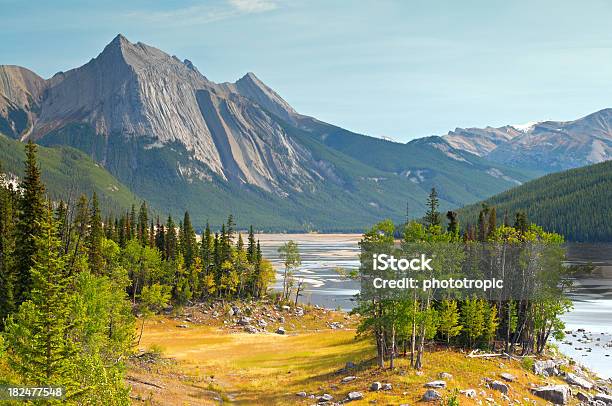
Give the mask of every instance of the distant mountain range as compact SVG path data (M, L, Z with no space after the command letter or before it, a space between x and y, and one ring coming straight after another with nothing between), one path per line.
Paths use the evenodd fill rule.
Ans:
M534 169L548 173L606 161L612 159L612 109L605 109L576 120L567 122L553 121L536 122L521 126L506 126L497 128L487 127L483 129L474 128L464 129L458 128L442 137L452 147L472 153L491 161L517 167Z
M479 212L483 204L496 207L498 223L502 224L504 213L508 214L510 222L514 223L514 216L517 211L525 211L529 215L529 220L541 226L546 230L562 234L569 241L612 242L612 211L609 206L612 201L612 161L601 163L548 175L526 183L473 205L463 208L459 212L464 228L468 223L476 224Z
M81 150L106 169L133 192L161 210L177 214L188 208L196 225L201 226L207 221L217 226L231 211L237 218L239 227L254 224L266 230L359 230L382 218L404 219L407 202L410 214L415 216L423 214L426 196L433 185L438 189L443 209L465 205L483 199L551 171L554 165L524 165L497 155L497 149L530 144L517 141L536 132L516 128L454 131L462 136L429 137L404 144L357 134L299 113L251 72L234 83L215 83L209 80L188 60L180 60L148 45L131 42L119 34L98 56L79 68L59 73L46 80L20 66L0 66L0 133L17 140L31 139L45 146L69 146ZM602 134L598 159L607 159L609 148ZM572 154L576 144L572 142L559 153ZM577 156L575 166L579 166L582 158Z

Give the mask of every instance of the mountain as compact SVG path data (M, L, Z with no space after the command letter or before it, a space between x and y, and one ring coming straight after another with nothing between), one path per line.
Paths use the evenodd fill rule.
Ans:
M506 126L498 128L487 127L483 129L474 128L464 129L456 129L443 137L452 147L473 153L490 161L516 167L538 170L549 173L606 161L612 159L612 109L605 109L573 121L546 121L530 123L524 126Z
M63 199L74 203L81 194L91 195L95 191L99 198L102 208L108 212L120 213L133 204L139 203L140 198L132 193L128 188L102 167L82 152L73 148L64 146L50 148L38 146L38 157L42 170L42 177L50 197L55 200ZM15 185L23 175L25 156L24 144L0 134L0 161L2 165L2 179Z
M46 81L24 68L2 67L0 132L15 139L31 139L46 146L65 145L81 150L103 166L134 192L152 204L176 215L188 208L198 227L209 221L217 226L230 211L237 217L239 227L253 223L265 229L286 230L357 230L386 216L400 221L404 216L407 201L412 215L422 215L426 196L432 186L438 187L442 208L455 207L479 200L537 176L539 171L528 171L486 161L476 155L455 148L436 138L403 144L357 134L298 113L273 90L250 72L233 84L209 81L189 60L180 60L148 45L131 42L119 34L100 54L81 67L58 73Z
M482 204L497 207L498 220L502 221L504 212L508 212L512 223L514 214L520 210L527 212L530 221L542 226L544 229L562 234L570 241L595 242L599 241L612 242L612 211L609 206L612 196L612 161L601 163L548 175L489 198L483 202L468 206L458 211L464 225L468 223L475 224Z

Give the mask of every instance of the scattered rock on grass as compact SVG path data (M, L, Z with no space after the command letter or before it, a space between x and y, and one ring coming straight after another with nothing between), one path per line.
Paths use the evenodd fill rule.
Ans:
M500 377L506 381L510 382L514 382L516 379L517 378L513 375L508 373L502 373L501 372Z
M476 396L476 390L474 389L466 389L464 390L460 390L460 393L464 395L469 398L475 398Z
M565 385L547 385L549 386L538 387L531 390L533 394L552 403L560 405L566 404L568 402L571 392L569 386Z
M441 388L445 388L446 386L446 382L442 380L435 380L437 381L432 381L425 384L424 386L430 388L437 388L435 389Z
M453 378L452 374L445 372L441 372L438 376L439 379L444 380L449 380L453 379Z
M592 389L593 385L593 383L584 378L583 378L572 373L567 373L566 376L566 381L568 384L578 386L588 390Z
M321 403L331 401L333 398L333 396L329 394L323 394L316 400Z
M370 386L370 391L378 391L382 388L382 384L379 382L373 382Z
M582 402L587 403L589 403L592 399L592 397L591 396L587 394L582 392L578 392L576 395L576 398Z
M439 400L443 397L440 394L440 393L433 389L428 389L424 394L422 399L425 401L432 401Z
M390 383L384 383L381 388L383 390L387 391L392 390L392 384Z
M307 393L303 391L296 393L296 396L305 398L307 397Z
M489 387L494 390L496 390L502 392L503 394L507 394L509 389L508 385L500 381L495 380L489 383Z
M347 383L352 381L356 379L356 376L348 376L343 378L342 377L341 383Z
M276 330L276 334L283 335L287 332L285 330L284 327L280 327Z
M596 400L598 400L603 402L607 404L607 405L611 405L612 403L612 396L604 393L599 393L594 396L595 401Z
M356 392L356 391L354 392L349 392L347 399L348 401L359 400L363 399L364 395L360 392Z

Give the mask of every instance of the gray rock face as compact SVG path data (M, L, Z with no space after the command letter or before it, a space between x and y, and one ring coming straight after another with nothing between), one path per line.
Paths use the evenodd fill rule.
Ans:
M569 400L571 395L571 391L568 385L550 385L532 389L532 392L534 395L558 405L562 405L566 404Z
M459 128L443 137L452 147L484 157L492 161L517 166L525 166L551 172L597 163L612 159L612 109L605 109L572 121L547 121L530 123L523 126L506 126L498 128L487 127L483 129L475 128L463 129Z
M571 373L566 374L566 381L568 384L578 386L584 389L590 390L593 386L593 383L586 379Z
M424 386L430 388L445 388L446 386L446 382L442 380L435 380L437 381L432 381L425 384Z
M9 65L2 65L0 68L0 132L14 138L19 138L30 133L28 129L32 127L33 123L36 119L42 95L46 86L45 80L34 73L25 68Z
M434 401L439 400L442 398L441 394L437 391L433 389L428 389L424 394L422 399L424 400L422 401Z
M249 184L282 195L287 188L299 191L314 180L327 177L304 147L288 136L276 116L288 121L297 114L284 100L250 72L234 84L217 84L208 80L188 61L183 62L153 47L140 43L132 43L119 34L97 57L81 67L57 74L46 81L23 68L0 66L0 95L6 95L12 107L24 108L30 115L28 125L12 123L16 135L37 139L70 123L87 123L101 136L148 140L149 148L159 148L177 143L191 153L193 157L223 179L242 184ZM211 174L194 173L195 169L177 168L183 176L201 178ZM8 103L0 96L0 117L8 117ZM30 125L34 126L30 134L23 131ZM102 151L102 162L109 151Z

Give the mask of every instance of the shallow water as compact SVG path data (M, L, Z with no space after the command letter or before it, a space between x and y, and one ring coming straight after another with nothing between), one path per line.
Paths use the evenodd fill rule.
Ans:
M574 304L573 310L562 317L570 333L563 341L557 343L561 351L606 379L612 376L612 343L612 321L612 249L608 246L574 246L568 252L569 263L591 263L599 267L594 274L576 280L570 296ZM290 240L297 241L302 259L302 266L295 273L296 279L303 279L306 284L304 295L299 301L326 307L350 310L354 305L353 297L359 290L359 282L342 278L335 270L340 267L349 270L359 268L359 251L358 242L362 235L355 234L263 234L256 237L260 239L263 254L266 258L271 259L277 271L277 282L275 288L279 289L282 283L282 272L283 266L277 252L278 247ZM578 328L586 331L578 333Z

